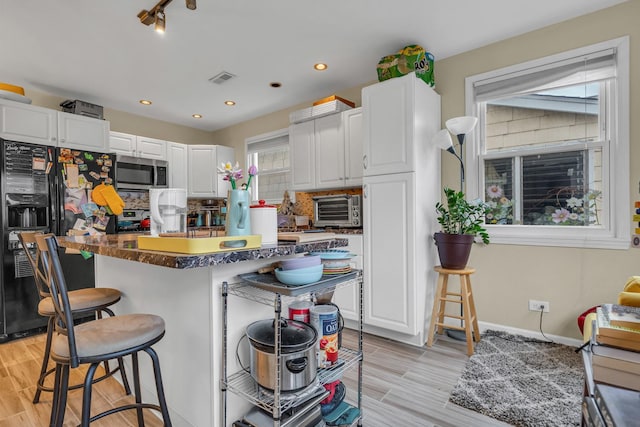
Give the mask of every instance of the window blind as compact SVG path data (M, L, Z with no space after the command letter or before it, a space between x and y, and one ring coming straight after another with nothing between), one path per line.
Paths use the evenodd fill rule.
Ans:
M616 74L616 50L612 48L586 55L582 55L542 66L530 68L511 73L473 82L475 102L482 102L507 96L511 97L517 94L523 94L536 92L562 86L599 81L615 78Z

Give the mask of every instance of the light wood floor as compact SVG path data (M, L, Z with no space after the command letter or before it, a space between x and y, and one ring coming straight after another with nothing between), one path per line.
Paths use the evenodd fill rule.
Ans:
M503 423L457 406L448 402L448 397L464 367L468 358L465 353L465 343L439 337L432 348L416 348L365 334L364 349L363 411L365 427L382 427L399 426L408 427L455 426L464 427L508 426ZM44 334L0 344L0 427L38 427L48 425L52 397L50 393L43 393L39 404L33 405L32 400L44 345ZM131 397L125 396L123 389L115 379L111 378L94 386L92 413L133 401ZM126 411L104 418L91 425L96 427L137 426L135 411ZM70 392L64 426L74 426L78 424L81 410L81 389ZM356 403L357 372L353 370L345 374L343 380L349 390L347 399ZM343 335L344 344L357 349L357 335L352 331L345 331ZM150 427L161 426L161 421L148 411L145 417L146 425ZM80 382L85 371L82 367L72 371L71 381Z

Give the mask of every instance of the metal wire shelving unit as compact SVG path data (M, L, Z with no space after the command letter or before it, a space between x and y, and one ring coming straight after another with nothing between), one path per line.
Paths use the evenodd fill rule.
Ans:
M315 301L317 297L332 293L336 289L348 286L358 286L359 294L359 314L358 349L351 349L344 346L340 347L340 364L324 369L319 369L316 381L323 385L333 382L340 378L347 369L358 369L357 407L361 415L351 424L362 427L362 380L363 344L362 340L363 320L363 286L362 271L356 270L342 276L324 277L321 281L304 288L287 288L284 284L281 290L277 284L267 279L265 284L253 281L251 276L245 276L250 280L243 280L241 275L236 283L222 282L223 321L223 352L222 356L223 374L221 381L223 426L227 426L226 413L226 392L230 391L272 415L274 427L282 427L295 426L298 419L314 407L328 395L328 391L316 396L298 399L285 397L280 391L280 356L280 327L275 328L275 389L272 393L264 391L251 376L249 372L242 370L231 374L227 373L228 341L227 333L228 305L228 296L232 295L262 304L273 306L275 324L280 325L282 305L303 298ZM295 413L283 421L283 415L295 407Z

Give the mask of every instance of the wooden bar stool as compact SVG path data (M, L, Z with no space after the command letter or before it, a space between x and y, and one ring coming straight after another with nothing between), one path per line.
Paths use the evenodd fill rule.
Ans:
M470 357L474 353L473 341L480 342L480 335L470 279L470 275L474 273L476 269L467 267L459 270L447 269L437 265L434 270L439 273L437 287L430 325L427 346L432 346L435 334L437 329L438 334L442 334L445 327L451 329L461 330L465 332L467 345L467 353ZM458 275L460 279L460 293L448 292L448 283L449 275ZM461 305L463 315L446 314L445 310L447 302ZM457 326L443 323L445 317L463 320L464 326Z

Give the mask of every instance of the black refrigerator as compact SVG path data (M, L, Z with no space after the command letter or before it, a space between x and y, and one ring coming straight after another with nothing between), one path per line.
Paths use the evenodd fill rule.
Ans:
M20 246L18 236L21 231L33 231L52 232L59 236L74 234L116 233L117 218L105 207L97 206L91 199L91 190L99 184L115 184L115 155L64 148L59 148L0 139L1 210L0 217L2 226L0 244L3 257L3 265L0 271L0 342L37 331L46 326L47 319L37 314L38 295L31 268L24 250L34 250ZM93 254L65 250L61 247L60 256L67 284L70 290L95 287Z

